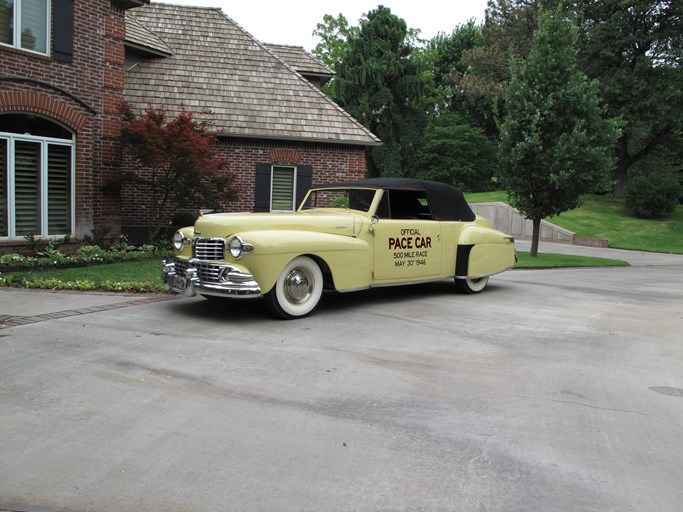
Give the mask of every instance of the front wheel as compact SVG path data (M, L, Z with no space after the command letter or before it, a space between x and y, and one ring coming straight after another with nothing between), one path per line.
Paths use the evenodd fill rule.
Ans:
M264 296L267 306L277 316L284 319L291 319L305 316L311 313L319 303L323 289L323 276L319 266L313 259L305 256L300 256L291 261L282 271L274 287Z
M475 278L455 279L456 290L462 293L470 294L474 294L479 293L485 288L488 282L489 277L487 276L479 278Z

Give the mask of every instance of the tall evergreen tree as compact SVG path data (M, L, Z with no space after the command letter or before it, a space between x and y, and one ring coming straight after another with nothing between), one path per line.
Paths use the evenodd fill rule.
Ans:
M427 116L424 106L424 94L427 81L418 68L418 61L411 58L411 35L404 20L392 14L389 8L381 6L371 11L361 20L358 35L350 34L349 47L337 66L334 97L339 104L383 141L383 145L369 150L368 176L403 176L411 172L415 150L427 123Z
M528 57L513 64L512 77L506 96L506 116L501 127L502 184L508 192L511 204L533 221L532 256L537 256L541 219L578 207L580 196L606 184L613 167L612 149L618 133L615 122L605 120L599 101L597 82L589 80L578 68L577 29L564 19L560 10L541 12Z

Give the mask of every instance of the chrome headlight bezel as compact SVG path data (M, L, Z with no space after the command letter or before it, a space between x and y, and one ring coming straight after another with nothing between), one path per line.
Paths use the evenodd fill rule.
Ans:
M173 247L177 250L181 250L185 246L189 245L190 242L188 238L184 236L184 234L180 231L176 231L172 238Z
M253 251L253 245L245 242L238 236L233 236L230 240L228 244L228 249L231 256L235 259L240 259L245 253L249 253Z

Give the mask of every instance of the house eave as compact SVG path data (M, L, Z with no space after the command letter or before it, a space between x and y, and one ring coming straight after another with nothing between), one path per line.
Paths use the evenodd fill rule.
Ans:
M126 10L147 5L150 3L150 0L112 0L113 4L120 7L125 10Z
M383 142L379 140L375 141L362 141L351 139L332 139L326 138L300 137L272 135L248 134L229 133L225 132L220 132L216 134L218 138L233 139L264 140L273 141L301 142L302 143L315 143L335 145L371 147L383 146Z
M148 55L160 57L169 57L173 56L173 52L168 52L143 45L126 41L125 43L125 47Z

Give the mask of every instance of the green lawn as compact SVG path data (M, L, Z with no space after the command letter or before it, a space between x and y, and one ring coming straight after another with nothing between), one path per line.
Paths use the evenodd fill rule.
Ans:
M1 274L6 285L48 289L65 289L143 292L162 292L163 288L160 277L161 271L161 259L145 259L141 260L70 268L29 271L19 271Z
M537 257L532 258L528 252L517 252L518 261L514 267L520 269L545 268L587 267L612 266L629 266L628 262L621 260L616 260L604 258L544 253L539 253Z
M605 196L588 195L583 197L583 205L576 209L548 219L547 220L574 232L579 236L607 239L610 247L626 249L683 254L683 205L679 205L671 219L657 220L648 220L631 217L625 212L623 200L616 199ZM465 194L468 202L481 202L496 201L507 202L507 194L503 191Z

